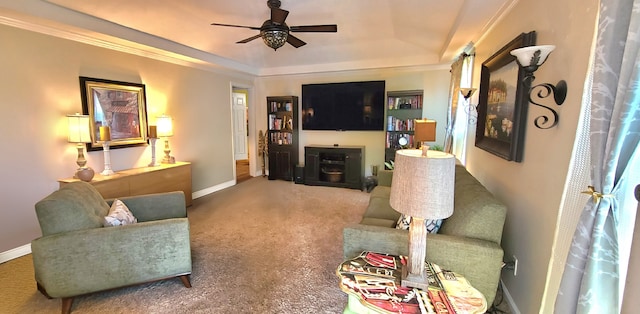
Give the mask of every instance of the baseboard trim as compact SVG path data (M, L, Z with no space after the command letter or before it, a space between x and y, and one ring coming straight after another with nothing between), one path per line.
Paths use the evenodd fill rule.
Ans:
M521 314L516 304L503 281L501 279L500 282L501 287L502 285L503 296L506 300L511 310L511 314Z
M17 258L27 255L31 253L31 243L0 253L0 264L11 260Z
M195 199L202 197L207 195L224 189L235 185L236 184L236 180L234 179L208 188L193 192L192 194L192 198Z

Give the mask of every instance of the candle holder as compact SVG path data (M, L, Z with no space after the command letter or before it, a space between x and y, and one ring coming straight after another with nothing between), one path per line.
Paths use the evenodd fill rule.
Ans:
M101 173L101 175L107 176L115 174L111 167L110 156L109 143L111 139L110 126L101 126L99 129L100 136L100 140L102 141L103 150L104 154L104 169Z
M104 169L101 173L101 175L107 176L115 174L113 173L115 172L111 169L110 154L109 145L109 141L103 141L102 146L103 146L104 156Z
M149 137L149 139L151 146L151 162L147 165L150 167L155 167L160 165L156 160L156 145L155 145L158 138L153 137Z

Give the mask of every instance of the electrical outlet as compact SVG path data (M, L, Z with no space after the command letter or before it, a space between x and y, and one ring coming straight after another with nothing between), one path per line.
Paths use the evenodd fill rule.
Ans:
M513 261L514 259L513 264L514 264L513 267L513 271L514 277L517 276L518 266L518 260L516 256L514 254L513 257Z

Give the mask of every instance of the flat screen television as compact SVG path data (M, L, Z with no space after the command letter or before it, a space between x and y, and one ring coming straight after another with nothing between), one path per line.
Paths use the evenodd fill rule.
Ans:
M371 131L384 131L385 81L365 81L363 82L329 83L321 84L308 84L302 85L302 129L306 130Z

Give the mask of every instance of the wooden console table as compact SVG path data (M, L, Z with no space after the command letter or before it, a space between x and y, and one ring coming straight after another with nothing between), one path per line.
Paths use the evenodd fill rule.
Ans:
M184 191L186 206L191 206L192 200L191 163L187 162L177 162L174 164L164 164L154 167L143 167L119 171L112 175L106 176L96 173L91 183L101 194L106 199L111 198L176 191ZM80 181L76 178L67 178L58 180L60 187L71 182Z

